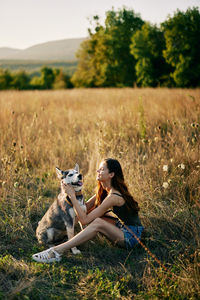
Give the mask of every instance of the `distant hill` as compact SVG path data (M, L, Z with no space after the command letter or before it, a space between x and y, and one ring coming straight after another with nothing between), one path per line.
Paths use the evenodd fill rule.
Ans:
M60 61L72 61L76 59L75 55L80 46L81 42L85 40L87 38L75 38L73 39L67 39L55 41L45 42L47 43L38 44L23 50L3 47L4 48L0 48L0 59L13 60L37 60Z
M0 47L0 59L5 59L9 56L10 56L14 55L20 51L19 49L10 48L6 47Z

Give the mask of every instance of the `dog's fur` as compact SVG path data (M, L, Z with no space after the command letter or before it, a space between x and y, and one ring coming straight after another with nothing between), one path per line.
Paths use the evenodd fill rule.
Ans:
M40 221L36 230L36 236L39 243L44 244L51 244L62 239L67 235L69 240L74 236L75 212L69 198L66 194L64 190L61 185L61 192L58 197L49 208L46 213ZM56 168L57 175L59 179L64 181L64 183L72 185L74 189L77 194L76 197L80 204L82 208L86 211L86 207L84 202L84 198L81 192L82 188L82 176L79 172L79 167L77 163L74 169L63 171L58 168ZM81 252L75 247L71 249L74 254L78 254Z

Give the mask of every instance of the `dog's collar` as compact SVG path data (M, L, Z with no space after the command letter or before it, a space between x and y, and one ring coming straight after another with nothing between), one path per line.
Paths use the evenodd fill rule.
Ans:
M76 196L81 196L82 194L82 192L80 191L76 192L75 193Z
M68 195L67 194L65 201L71 206L73 206L71 201ZM81 196L82 194L82 193L80 190L79 192L75 192L76 197L77 196Z

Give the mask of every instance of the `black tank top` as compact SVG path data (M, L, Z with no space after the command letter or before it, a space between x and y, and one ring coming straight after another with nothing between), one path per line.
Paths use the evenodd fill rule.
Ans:
M138 212L128 208L126 204L121 205L123 206L113 206L113 211L116 216L123 221L125 225L140 226L142 226L140 219L138 215ZM123 196L117 193L111 193L117 195L123 198Z

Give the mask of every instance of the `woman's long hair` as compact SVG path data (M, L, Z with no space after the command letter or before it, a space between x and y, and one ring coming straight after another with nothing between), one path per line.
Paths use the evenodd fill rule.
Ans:
M111 186L118 191L122 196L128 208L137 212L139 211L139 207L137 203L129 192L127 186L124 181L124 177L121 166L118 160L110 158L109 158L102 160L107 163L107 167L110 173L114 171L114 175L111 179ZM107 196L107 192L103 187L101 183L102 182L98 182L95 206L99 206L106 197Z

